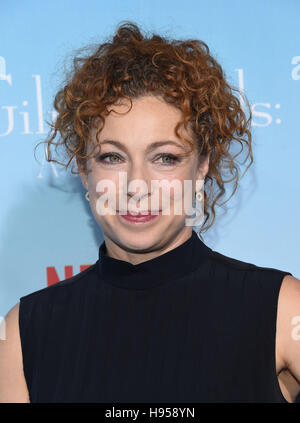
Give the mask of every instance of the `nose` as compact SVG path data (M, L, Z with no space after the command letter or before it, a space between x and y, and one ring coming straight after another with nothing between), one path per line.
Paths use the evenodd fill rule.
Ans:
M151 179L143 163L132 163L127 173L127 195L130 197L135 196L135 199L141 199L150 194L151 196Z

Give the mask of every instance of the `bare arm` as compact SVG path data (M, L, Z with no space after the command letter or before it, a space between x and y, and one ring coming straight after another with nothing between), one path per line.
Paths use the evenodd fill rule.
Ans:
M284 364L285 380L285 387L288 392L290 397L295 400L296 397L300 391L300 280L287 274L284 278L280 292L278 307L279 352Z
M5 337L1 337L0 342L0 403L26 403L30 402L29 395L23 369L23 363L21 345L19 327L19 302L7 313L4 320L1 324L5 326L1 332L5 334Z

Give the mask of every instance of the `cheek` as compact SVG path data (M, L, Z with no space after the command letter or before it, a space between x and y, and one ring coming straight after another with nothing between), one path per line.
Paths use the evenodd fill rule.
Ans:
M193 203L194 195L194 189L193 182L194 178L193 171L189 168L181 171L182 172L177 172L164 178L165 182L163 183L161 179L162 185L161 193L162 197L162 207L163 209L167 208L170 203L171 211L172 216L175 209L176 210L176 214L180 215L184 214L184 211L188 210L192 207Z
M184 214L188 212L193 207L195 195L195 187L194 183L195 177L195 170L192 165L184 169L178 177L178 180L180 180L180 186L177 192L174 193L173 206L178 214L180 210Z
M185 195L185 192L190 192L193 188L193 180L194 178L193 171L189 168L176 173L176 175L173 175L171 179L169 180L170 182L174 181L174 188L172 191L174 195L174 197L176 196L177 198Z
M97 170L94 170L89 173L88 182L88 186L90 194L90 205L95 218L99 223L103 223L115 209L115 197L116 199L115 190L117 193L118 187L117 178L112 178L108 173Z
M97 198L105 192L113 193L114 189L110 189L115 187L118 191L118 185L119 181L115 171L114 173L111 172L105 172L98 170L94 170L89 174L88 183L89 190L91 196Z

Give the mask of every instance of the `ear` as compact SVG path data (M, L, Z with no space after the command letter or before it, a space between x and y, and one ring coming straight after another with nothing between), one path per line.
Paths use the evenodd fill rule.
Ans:
M76 160L77 166L81 180L82 183L85 189L88 190L88 180L86 171L80 165L77 159L76 157Z
M199 162L197 174L197 179L205 179L205 177L207 174L209 169L209 165L210 155L208 154L204 156L202 156L199 160Z

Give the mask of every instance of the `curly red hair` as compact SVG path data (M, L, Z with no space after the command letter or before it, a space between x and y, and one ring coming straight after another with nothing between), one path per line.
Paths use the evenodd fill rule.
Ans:
M200 231L206 230L212 226L216 216L215 207L224 195L226 183L233 182L232 194L222 205L230 199L236 190L240 176L240 169L237 158L245 148L247 154L243 164L250 158L246 171L253 162L250 127L251 121L251 110L245 96L243 101L248 110L248 118L241 105L238 90L229 85L220 64L213 58L207 45L201 40L171 40L156 34L146 37L135 23L127 21L119 25L112 39L97 46L88 54L77 56L73 59L73 67L63 86L57 93L54 100L54 106L58 114L55 123L50 123L51 129L45 142L47 146L47 161L51 161L68 167L74 157L80 170L86 171L86 161L93 153L87 154L87 146L91 127L97 122L97 138L104 124L105 116L109 113L107 107L114 104L123 98L129 99L132 107L132 100L145 95L157 95L182 111L182 119L177 125L175 130L178 137L190 143L192 150L196 144L199 159L210 155L209 167L204 186L204 208L205 218ZM178 131L181 124L192 129L195 140L193 144L179 135ZM51 150L54 145L57 153L57 146L62 146L67 158L67 163L54 159ZM242 149L234 155L232 151L238 143ZM61 140L55 142L58 132ZM228 173L230 178L226 180Z

